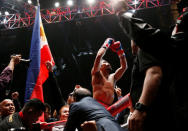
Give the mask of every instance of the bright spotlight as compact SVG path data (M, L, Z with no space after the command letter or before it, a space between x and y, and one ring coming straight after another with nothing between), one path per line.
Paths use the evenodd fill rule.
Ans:
M5 11L5 15L9 15L9 12L7 11Z
M27 1L29 2L27 3L32 4L32 1L30 0Z
M96 1L94 0L88 0L86 1L90 4L92 4Z
M67 3L68 6L72 6L73 5L73 1L72 0L68 0Z
M60 3L59 5L59 2L55 2L55 7L59 7Z
M139 3L139 0L134 0L133 3L133 5L135 5Z
M1 11L0 14L1 15L2 15Z
M114 5L120 2L125 1L127 0L110 0L112 4L113 5Z
M132 12L127 12L123 14L127 16L127 17L131 17L135 14Z
M2 23L6 24L7 23L6 18L5 18Z
M133 9L133 10L130 11L133 13L135 13L137 11Z

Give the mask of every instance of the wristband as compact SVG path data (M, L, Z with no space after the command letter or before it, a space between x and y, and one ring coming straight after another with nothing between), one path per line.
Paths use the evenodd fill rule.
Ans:
M116 51L119 57L123 55L125 55L124 51L121 45L120 46L117 50L118 51Z
M124 51L121 51L124 53L119 53L118 55L119 57L124 56L126 57L126 53L125 55Z
M110 38L109 38L104 42L103 47L109 48L112 43L113 45L114 40Z
M135 109L142 112L146 112L148 109L149 108L145 105L141 103L137 102L135 105Z

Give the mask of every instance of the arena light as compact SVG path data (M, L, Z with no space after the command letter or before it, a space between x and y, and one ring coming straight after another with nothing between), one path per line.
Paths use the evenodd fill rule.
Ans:
M111 0L111 4L114 5L115 5L120 2L125 1L127 0Z
M114 4L118 3L120 0L111 0L111 3Z
M32 4L32 1L30 0L28 0L28 4Z
M134 12L130 11L132 12L127 12L123 14L126 15L128 17L132 17L134 14Z
M9 15L9 12L7 11L5 11L5 15Z
M125 7L129 8L126 6L128 5L127 0L111 0L111 2L110 0L111 4L115 10L118 10L122 8L123 7L127 8Z
M68 0L67 3L68 6L72 6L73 5L73 1L72 0Z
M134 10L129 10L133 13L135 13L137 11L133 9Z
M54 6L55 4L55 7L59 7L60 3L59 2L55 2Z
M7 22L5 17L2 23L6 24Z
M139 3L139 0L134 0L133 3L133 5L135 5Z
M95 0L87 0L87 3L90 4L94 4L95 2Z
M0 15L2 15L1 11L0 10Z

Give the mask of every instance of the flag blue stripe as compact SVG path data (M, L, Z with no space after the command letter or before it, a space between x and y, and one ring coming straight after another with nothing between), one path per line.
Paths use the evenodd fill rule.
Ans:
M24 100L25 102L30 99L30 97L36 84L37 79L40 71L40 6L38 6L37 9L36 18L35 16L35 21L32 34L32 37L30 51L30 56L31 62L28 69L27 74L26 84L25 95L25 100Z

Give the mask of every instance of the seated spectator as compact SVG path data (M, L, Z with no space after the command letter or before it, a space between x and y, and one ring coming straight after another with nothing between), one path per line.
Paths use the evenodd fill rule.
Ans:
M9 115L16 113L15 112L15 107L13 101L10 99L4 99L0 104L0 122L6 117Z
M6 131L12 128L17 129L21 127L25 127L28 130L32 129L32 124L35 123L45 110L45 106L44 105L40 100L36 99L32 99L30 100L26 103L25 104L21 111L19 113L15 113L8 116L0 123L0 131Z
M100 130L109 131L123 131L123 130L120 126L114 119L111 115L102 105L92 98L91 92L88 89L80 87L80 88L75 89L73 93L74 100L75 102L70 105L69 117L68 118L64 131L75 131L76 127L78 130L82 130L80 125L86 121L90 121L92 120L96 121L97 130L100 131Z
M53 122L58 120L54 118L51 116L51 107L48 103L44 103L45 108L44 117L45 122Z
M59 119L60 121L67 120L68 119L69 111L69 105L65 105L63 106L62 106L59 112Z
M59 121L63 121L62 122L61 124L58 124L52 127L52 131L63 131L67 120L68 119L69 111L69 105L65 105L61 107L59 111L59 114L58 118L59 116Z
M58 118L58 114L56 109L53 111L53 115L52 113L53 118L59 119Z

